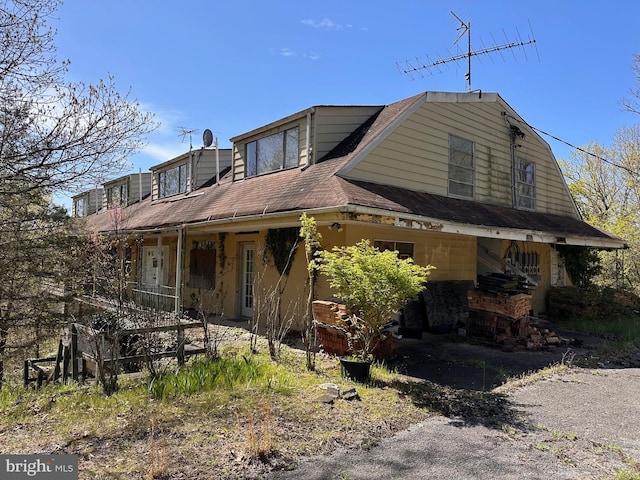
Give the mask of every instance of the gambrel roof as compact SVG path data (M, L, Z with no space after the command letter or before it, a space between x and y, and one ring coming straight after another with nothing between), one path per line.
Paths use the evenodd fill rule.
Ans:
M241 229L242 220L263 220L267 222L288 217L290 222L295 221L302 212L333 212L352 215L355 220L359 213L368 213L393 218L396 225L406 227L497 238L538 241L548 243L564 242L571 244L608 248L620 248L625 245L623 240L600 230L580 220L577 211L574 218L557 215L522 210L403 188L349 177L349 172L376 145L424 102L428 100L428 93L420 94L383 107L322 158L310 165L234 181L230 172L221 177L219 184L213 183L188 194L175 196L153 201L149 198L126 209L124 224L127 230L136 231L173 228L191 225L208 225L229 231ZM88 218L91 228L100 231L112 230L108 212L101 212ZM485 102L499 101L504 103L497 94L483 94Z

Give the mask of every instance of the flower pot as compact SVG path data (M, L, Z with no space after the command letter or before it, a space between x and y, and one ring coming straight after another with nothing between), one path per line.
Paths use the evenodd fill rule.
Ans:
M363 382L369 379L370 373L371 362L369 361L358 360L354 359L340 358L342 376L357 382Z

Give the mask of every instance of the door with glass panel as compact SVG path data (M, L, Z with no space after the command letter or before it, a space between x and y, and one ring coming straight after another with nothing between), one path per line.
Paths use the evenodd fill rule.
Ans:
M252 318L253 316L254 294L255 253L253 243L243 243L241 246L241 307L240 312L242 316Z

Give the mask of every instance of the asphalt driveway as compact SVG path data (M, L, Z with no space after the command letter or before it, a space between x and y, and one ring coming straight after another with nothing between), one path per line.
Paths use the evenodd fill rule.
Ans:
M504 418L477 418L437 415L365 451L338 451L334 455L305 461L289 472L273 472L268 479L342 480L423 479L567 479L606 478L640 460L640 369L599 368L595 369L573 368L565 372L507 393L503 403L509 414ZM414 375L417 381L427 380L462 390L488 391L503 383L506 377L529 372L574 355L587 356L597 339L584 338L581 349L564 348L543 352L506 352L445 337L428 336L422 340L412 340L401 345L401 353L405 360L406 373Z
M393 437L366 451L341 451L331 456L314 459L301 464L292 472L275 472L268 479L340 480L433 479L454 478L458 480L495 479L569 479L606 478L618 469L629 468L629 462L640 462L640 424L638 417L640 390L640 369L613 369L595 370L573 369L566 373L522 388L507 396L512 408L519 412L522 423L518 425L491 425L471 419L436 416Z

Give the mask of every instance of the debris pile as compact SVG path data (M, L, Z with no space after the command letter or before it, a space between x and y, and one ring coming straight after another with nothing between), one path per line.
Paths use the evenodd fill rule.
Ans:
M522 350L539 351L548 350L555 347L571 346L582 347L582 341L578 339L563 337L553 330L529 326L527 334L524 336L515 337L502 333L496 335L493 340L495 344L499 345L506 351L518 351Z

